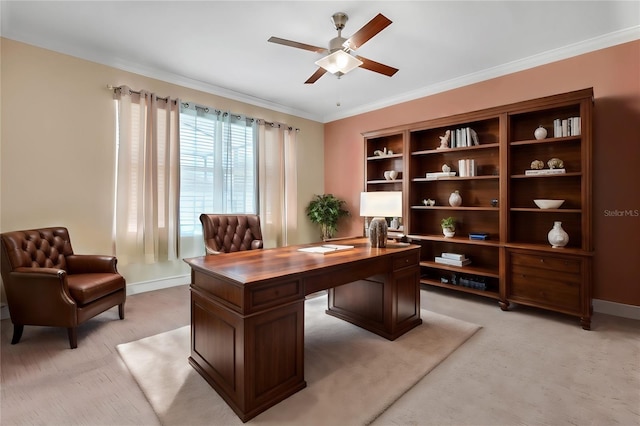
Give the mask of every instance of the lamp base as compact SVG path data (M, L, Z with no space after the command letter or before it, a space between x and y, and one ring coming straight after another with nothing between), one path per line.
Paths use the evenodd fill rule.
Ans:
M387 235L388 226L385 218L379 217L371 219L369 230L369 238L371 247L378 248L382 248L386 247Z

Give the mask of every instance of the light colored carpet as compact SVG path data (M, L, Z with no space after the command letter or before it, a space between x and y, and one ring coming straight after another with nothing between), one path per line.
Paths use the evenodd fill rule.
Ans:
M368 424L475 333L480 326L424 310L421 311L423 324L392 342L323 313L327 305L326 296L307 300L305 308L305 376L307 387L251 420L250 424L271 425L294 424L317 425L353 425ZM188 326L129 343L118 345L117 349L163 424L168 425L242 425L241 421L222 399L188 363L190 331Z

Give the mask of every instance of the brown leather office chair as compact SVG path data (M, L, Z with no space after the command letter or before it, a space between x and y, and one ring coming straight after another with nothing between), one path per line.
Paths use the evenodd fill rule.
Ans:
M215 214L201 214L200 218L203 228L203 235L206 252L206 254L215 254L226 253L244 250L259 249L263 248L263 243L259 216L255 215Z
M126 281L116 270L117 259L113 256L91 255L77 255L73 253L68 230L63 227L48 228L1 233L1 272L14 331L11 344L16 344L20 341L25 325L64 327L68 329L69 342L72 349L77 347L77 326L112 307L118 305L120 319L124 319L124 305L126 297Z

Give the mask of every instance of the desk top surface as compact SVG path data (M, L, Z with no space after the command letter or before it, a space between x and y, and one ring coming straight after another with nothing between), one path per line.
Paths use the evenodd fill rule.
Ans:
M392 256L397 253L419 250L419 246L415 245L389 242L386 248L372 248L367 238L357 238L359 239L339 240L338 244L355 246L351 249L338 251L325 254L299 251L300 248L322 246L323 243L295 245L269 249L250 250L184 259L193 269L209 274L215 275L246 284L253 282L262 281L287 275L291 275L358 262L376 257Z

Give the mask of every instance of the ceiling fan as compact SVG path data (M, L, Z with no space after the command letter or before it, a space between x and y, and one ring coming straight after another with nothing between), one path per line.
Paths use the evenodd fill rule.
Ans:
M349 17L341 11L332 15L332 20L339 36L329 41L329 49L271 36L268 41L270 42L311 51L328 55L315 62L319 67L317 71L306 80L304 84L312 84L328 71L339 77L358 67L392 77L399 69L394 68L357 55L351 55L350 51L355 51L365 43L393 22L381 14L378 14L348 39L342 37L341 32Z

